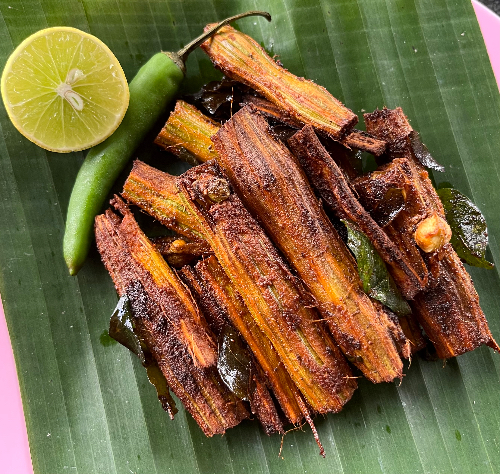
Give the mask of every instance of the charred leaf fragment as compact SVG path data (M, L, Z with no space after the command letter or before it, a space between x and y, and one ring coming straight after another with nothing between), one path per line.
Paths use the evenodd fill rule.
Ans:
M328 323L334 338L348 358L361 369L368 378L374 382L389 381L401 376L402 364L390 335L380 319L370 300L363 291L353 258L322 210L297 161L287 148L269 134L267 123L261 114L246 106L235 114L212 139L219 154L219 161L245 204L260 221L273 241L283 253L305 283L323 317Z
M219 336L219 345L217 367L219 374L224 382L233 393L243 400L249 400L252 392L252 360L247 348L244 345L238 333L233 327L226 325L221 332Z
M451 243L460 258L470 265L485 268L493 268L494 265L485 259L485 253L488 243L488 235L486 221L480 210L464 195L455 189L449 188L443 188L436 191L443 204L447 220L450 225L452 232Z
M432 156L426 146L422 142L419 133L413 130L409 136L410 143L415 157L420 164L425 167L431 169L442 172L446 171L445 170L444 166L440 165Z
M293 75L274 61L255 40L227 25L215 35L202 44L201 48L207 53L215 66L227 76L249 86L257 91L281 109L286 115L302 124L311 124L333 138L340 139L356 124L358 119L356 115L337 100L324 88L311 81Z
M156 361L145 345L142 344L134 329L134 318L130 306L130 302L126 293L119 300L110 320L109 335L137 356L146 370L150 382L156 389L158 398L162 405L163 409L169 413L171 419L173 419L178 410L169 390L168 384Z
M112 314L110 320L109 335L118 342L128 349L138 357L143 365L145 362L145 357L141 343L134 331L133 317L131 311L129 299L125 293L119 300L115 309Z
M239 104L243 99L243 97L251 91L249 87L239 82L224 77L219 81L212 81L202 87L199 92L190 97L198 108L204 108L210 115L213 118L219 122L222 122L230 118L232 114L238 110Z
M399 188L389 188L371 211L371 214L374 220L383 228L391 223L396 217L405 207L405 193L403 189Z

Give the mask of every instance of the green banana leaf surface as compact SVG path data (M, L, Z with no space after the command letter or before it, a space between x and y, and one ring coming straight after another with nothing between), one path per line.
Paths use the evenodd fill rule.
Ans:
M414 357L401 383L373 385L361 379L355 395L342 412L314 420L327 455L323 460L308 427L286 433L280 454L281 436L266 436L256 421L247 421L223 435L207 439L190 416L181 409L173 422L164 413L138 359L106 336L109 319L118 297L95 249L79 275L70 278L62 257L62 240L66 210L72 185L86 152L60 154L44 151L22 137L10 123L2 103L0 107L0 289L18 371L34 470L36 474L209 473L344 473L457 473L499 473L500 465L500 356L485 346L445 363ZM0 64L2 68L13 49L28 35L45 27L61 25L77 27L102 39L117 56L129 80L155 52L177 50L201 32L205 24L251 9L268 10L273 17L271 24L258 17L237 21L238 28L251 35L292 72L323 85L357 114L377 108L401 106L436 160L447 168L445 172L432 174L436 185L449 183L472 199L484 214L489 225L490 246L486 258L497 266L491 270L469 268L495 339L500 340L499 218L500 192L500 98L471 2L467 0L198 0L11 0L0 2ZM200 50L189 57L184 92L194 92L203 84L220 76ZM183 167L150 144L159 129L154 130L138 151L136 156L179 174Z

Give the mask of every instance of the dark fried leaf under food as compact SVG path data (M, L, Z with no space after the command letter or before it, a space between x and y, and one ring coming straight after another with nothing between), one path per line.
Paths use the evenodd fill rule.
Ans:
M144 343L142 343L137 334L137 330L134 317L132 313L129 297L125 293L119 300L110 320L109 335L136 355L137 355L147 372L148 378L150 382L156 389L158 397L165 411L169 413L171 420L178 411L169 390L168 384L155 359Z

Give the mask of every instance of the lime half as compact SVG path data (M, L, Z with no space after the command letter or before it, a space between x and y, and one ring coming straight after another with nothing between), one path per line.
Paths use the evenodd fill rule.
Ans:
M89 148L101 142L113 133L123 119L129 103L129 93L127 81L119 62L108 47L96 37L72 27L55 27L42 30L29 37L20 44L8 59L1 78L1 94L10 119L18 130L31 141L48 150L60 152L70 152Z

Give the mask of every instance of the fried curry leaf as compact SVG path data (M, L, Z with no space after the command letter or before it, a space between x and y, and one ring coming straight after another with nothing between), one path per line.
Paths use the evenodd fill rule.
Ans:
M471 200L455 189L451 188L444 188L436 190L443 204L445 210L446 218L452 230L451 244L461 259L470 265L489 269L493 268L493 264L485 259L485 253L488 243L488 236L486 220L481 212Z
M218 81L212 81L202 86L201 90L192 96L192 100L198 106L203 106L213 119L220 120L226 120L230 118L233 112L237 111L242 100L243 94L252 91L249 87L225 77Z
M388 272L386 265L365 234L353 228L352 224L344 220L346 226L348 231L348 246L355 255L358 265L358 271L363 284L363 288L366 293L386 306L399 316L404 316L410 314L411 310L408 303L402 296L393 279Z
M375 221L382 227L390 224L395 218L405 207L405 198L403 189L399 188L389 188L384 196L373 210L371 210L371 214Z
M141 346L140 340L134 331L133 317L128 296L125 293L119 300L115 309L112 314L110 320L109 335L118 342L124 346L137 356L138 356L142 363L145 364L145 356Z
M444 166L441 165L434 159L425 145L421 140L419 133L414 130L410 133L409 137L413 150L414 154L417 159L422 165L426 167L437 171L444 172L445 170Z
M178 412L175 402L171 395L167 381L165 377L154 359L148 359L148 362L144 365L146 369L148 380L156 389L158 398L164 410L169 413L171 419L173 419L175 414Z
M236 330L232 327L228 325L223 328L219 337L219 349L217 367L219 373L222 379L227 386L235 395L244 400L249 400L251 392L252 378L251 369L252 365L252 361L247 348L245 347L241 338Z
M156 389L158 397L165 411L169 413L171 417L178 411L174 401L170 394L168 385L166 380L152 355L142 343L135 331L134 317L132 311L129 298L125 293L119 300L115 309L110 319L109 335L136 355L138 356L142 364L146 369L148 378L150 382Z

